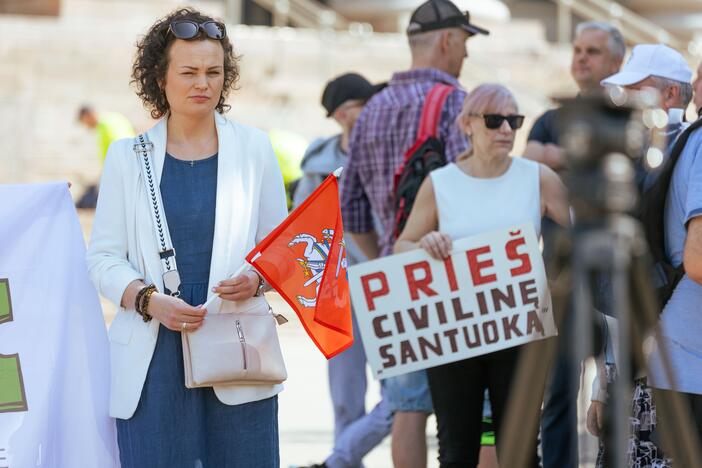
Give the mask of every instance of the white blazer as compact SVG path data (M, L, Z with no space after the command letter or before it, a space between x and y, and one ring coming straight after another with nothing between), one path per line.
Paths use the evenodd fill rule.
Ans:
M113 417L125 419L131 418L137 407L156 343L160 323L155 318L146 324L129 304L127 309L120 307L121 298L127 286L134 280L141 279L163 291L162 269L139 162L134 152L132 139L123 139L113 143L107 152L87 258L90 275L100 293L118 306L119 310L109 330L111 358L111 380L110 413ZM208 291L218 282L230 276L245 260L245 255L287 216L283 179L269 140L265 133L257 129L233 122L215 112L219 147L218 158L215 229ZM269 398L282 390L282 385L214 386L217 397L224 403L232 405ZM165 158L167 125L165 117L146 133L154 146L153 154L155 170L159 184ZM262 297L236 302L216 300L207 312L258 312L267 305Z

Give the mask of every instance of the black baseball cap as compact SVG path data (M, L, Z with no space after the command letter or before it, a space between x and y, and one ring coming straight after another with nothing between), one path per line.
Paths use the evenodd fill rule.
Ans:
M367 100L374 94L385 86L385 84L375 85L372 84L362 76L356 73L346 73L328 82L324 89L321 100L322 105L327 111L327 117L330 117L338 107L348 100Z
M428 0L419 6L412 14L409 25L407 29L407 34L411 35L440 29L451 28L460 28L472 35L479 34L489 35L489 31L470 22L470 15L467 11L462 13L457 6L449 0Z

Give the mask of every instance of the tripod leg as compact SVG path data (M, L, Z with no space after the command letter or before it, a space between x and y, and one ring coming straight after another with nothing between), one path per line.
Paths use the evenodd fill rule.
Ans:
M606 455L606 465L623 468L629 466L629 431L632 397L631 374L631 362L627 354L620 352L617 362L618 377L614 381L609 404L610 409L608 421L605 428L604 439L610 441L609 447L610 451ZM614 236L616 246L612 251L612 311L617 314L619 325L619 346L621 350L630 349L631 335L630 323L632 314L629 285L631 264L630 249L624 237Z
M504 421L502 425L503 431L498 442L500 449L498 454L500 466L524 467L529 466L528 462L532 445L537 436L540 410L548 371L550 366L545 364L552 362L558 347L557 337L531 343L523 348L519 358Z
M499 465L506 467L524 467L528 466L532 443L536 438L539 424L539 417L545 384L550 366L558 347L558 339L555 337L531 343L524 348L520 356L502 426L504 432L500 436ZM568 305L571 282L571 274L564 257L557 260L558 274L551 288L554 318L557 328L562 323L562 319Z

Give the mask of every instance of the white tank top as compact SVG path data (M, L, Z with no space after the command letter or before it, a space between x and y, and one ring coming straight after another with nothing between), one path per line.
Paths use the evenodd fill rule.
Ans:
M491 178L475 178L465 173L456 164L451 163L430 173L432 180L439 220L439 231L449 235L453 240L521 224L531 223L536 231L537 239L540 235L541 213L539 163L519 157L514 157L507 171L499 177Z

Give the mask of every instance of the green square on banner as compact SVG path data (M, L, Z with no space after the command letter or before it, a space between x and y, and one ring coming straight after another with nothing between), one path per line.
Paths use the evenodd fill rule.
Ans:
M11 356L0 356L0 413L7 412L25 411L27 408L21 374L19 359L17 355Z
M27 411L27 406L19 357L17 354L7 356L0 354L0 413L7 412ZM0 280L0 325L9 322L13 320L12 309L9 287L9 281L4 278Z
M7 279L0 279L0 324L7 322L12 321L12 311L9 288L9 283Z

